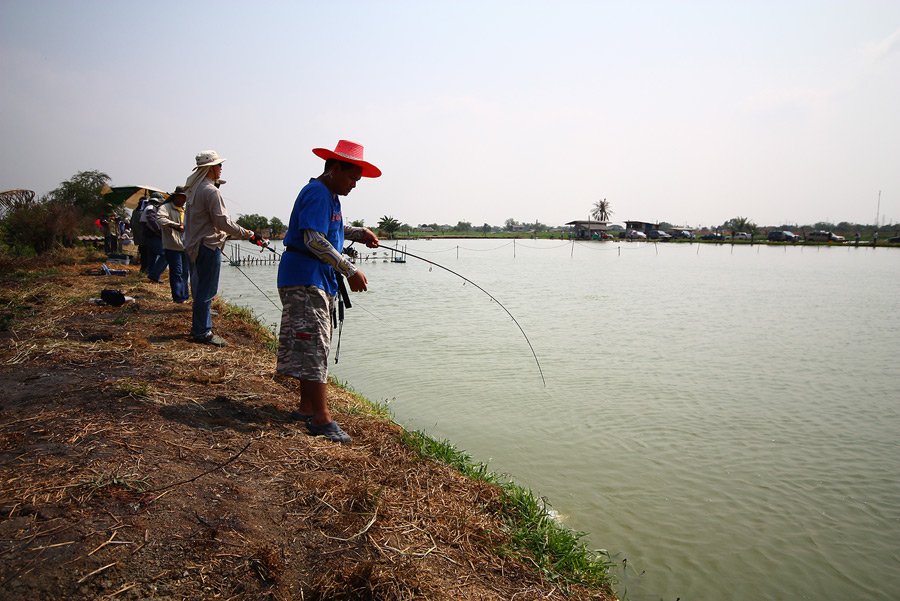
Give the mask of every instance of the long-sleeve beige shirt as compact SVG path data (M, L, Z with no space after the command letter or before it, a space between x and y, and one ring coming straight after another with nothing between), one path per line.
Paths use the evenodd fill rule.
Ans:
M251 232L231 220L219 191L210 179L206 178L191 187L185 209L185 220L184 243L185 249L192 261L196 261L201 243L211 249L223 249L229 235L244 239L250 237Z
M184 217L184 213L183 209L176 206L172 202L168 202L159 207L156 220L161 230L162 242L164 250L184 251L183 236L180 226L183 225Z

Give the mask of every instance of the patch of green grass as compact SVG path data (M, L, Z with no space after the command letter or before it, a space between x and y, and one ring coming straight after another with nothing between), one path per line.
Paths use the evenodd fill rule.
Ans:
M393 421L393 415L389 408L389 401L378 402L374 402L366 400L361 406L350 406L342 408L343 412L352 415L363 415Z
M235 318L252 323L257 322L258 321L253 313L251 307L234 305L222 302L222 316Z
M457 449L447 441L438 441L421 432L403 432L403 441L418 452L420 456L446 464L468 477L499 485L502 492L501 516L506 524L511 540L511 545L500 552L516 555L522 552L529 553L546 577L562 584L568 582L603 588L611 587L613 580L609 570L614 565L605 551L594 551L587 548L583 541L585 533L569 530L552 517L546 500L535 496L531 491L503 479L495 473L490 471L485 463L473 462L470 455Z
M337 379L334 375L329 375L329 382L334 386L357 396L360 396L360 398L364 398L355 390L349 382L342 380Z
M147 477L140 477L135 474L130 473L126 474L114 473L102 474L91 480L84 480L78 484L79 487L88 490L88 494L81 502L85 501L98 492L108 489L112 489L125 490L137 492L144 492L148 479Z
M145 399L149 396L151 388L148 383L133 380L130 378L126 378L117 382L116 386L119 392L126 396L139 400Z
M550 579L596 586L612 585L612 578L610 573L613 563L605 551L588 549L583 542L585 534L565 528L551 515L546 499L535 497L532 492L511 482L501 484L507 506L504 516L512 542L512 553L517 549L526 549L532 553L536 562L544 573Z
M420 431L404 431L402 436L403 442L415 450L421 457L431 459L450 466L462 474L474 479L496 484L501 481L498 475L488 469L487 463L479 462L474 462L469 454L460 450L445 440L437 440Z
M278 346L278 341L274 324L268 324L261 320L253 311L250 307L233 305L222 301L217 308L223 316L237 319L252 326L258 330L267 351L274 355L277 354Z
M278 349L278 339L277 335L275 331L275 325L269 327L269 333L271 336L266 338L264 344L265 348L269 353L273 355L277 355Z
M44 277L55 276L60 274L59 270L55 268L46 268L33 270L23 269L18 269L12 270L5 274L4 277L21 282L27 282L39 279Z
M348 382L339 380L333 376L329 376L329 382L334 386L350 393L360 401L360 406L351 406L344 409L346 413L358 415L367 415L393 421L393 415L389 408L389 400L378 402L372 401L358 393Z

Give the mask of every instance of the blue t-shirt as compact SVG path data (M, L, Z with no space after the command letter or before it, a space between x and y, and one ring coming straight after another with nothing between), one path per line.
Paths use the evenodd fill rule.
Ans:
M324 184L313 178L300 192L294 204L284 241L284 245L308 250L303 240L302 229L310 229L322 233L339 253L343 249L344 239L344 232L340 202L337 195L333 195ZM315 285L334 297L338 294L337 278L333 268L318 260L297 252L286 251L282 254L279 266L277 282L277 287Z

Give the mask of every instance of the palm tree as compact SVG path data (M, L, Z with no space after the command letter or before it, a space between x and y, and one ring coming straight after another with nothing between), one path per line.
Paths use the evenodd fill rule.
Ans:
M393 217L389 216L383 216L381 220L378 222L377 227L378 229L382 230L388 234L389 238L392 238L394 233L401 227L401 223Z
M749 222L746 226L746 230L750 233L751 237L750 241L752 246L753 239L757 236L759 230L759 226L753 222Z
M745 231L748 227L751 222L748 218L740 216L733 218L728 222L732 230L737 231Z
M609 221L609 217L614 213L610 209L610 203L605 198L595 202L592 210L590 216L599 221Z

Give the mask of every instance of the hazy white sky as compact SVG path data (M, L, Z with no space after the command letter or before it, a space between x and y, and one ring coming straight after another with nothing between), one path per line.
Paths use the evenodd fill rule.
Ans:
M900 1L490 1L168 2L0 0L0 189L29 188L42 195L79 171L97 169L110 174L113 185L147 184L170 190L185 181L200 150L214 149L226 157L223 193L232 216L254 213L287 221L296 192L323 167L310 150L345 138L365 145L366 158L384 170L381 179L365 180L344 201L345 218L373 225L385 214L409 224L466 222L500 225L507 219L556 225L587 217L595 200L607 198L617 220L661 220L694 226L718 224L741 215L765 226L826 220L873 223L881 190L880 215L900 222Z

